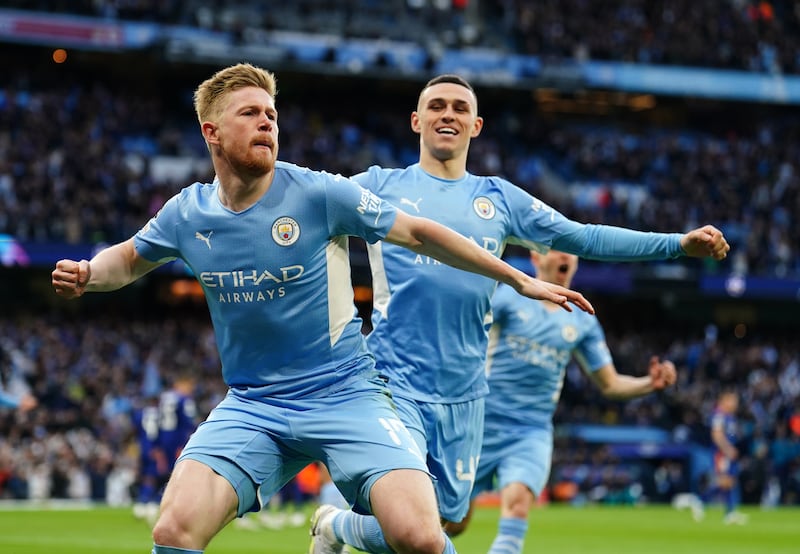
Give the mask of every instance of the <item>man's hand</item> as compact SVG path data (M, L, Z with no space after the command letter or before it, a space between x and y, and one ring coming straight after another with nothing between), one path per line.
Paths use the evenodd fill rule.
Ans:
M591 303L580 293L564 287L538 279L532 277L528 277L517 290L520 294L530 298L550 301L571 312L570 302L574 304L582 310L591 314L595 313L594 309Z
M721 260L726 257L730 247L720 230L711 225L707 225L700 228L692 230L684 235L681 239L681 245L687 256L700 258L711 257L717 260Z
M660 361L657 356L652 356L649 363L649 373L652 385L654 390L662 390L667 387L672 385L676 382L677 376L676 369L673 363L668 360Z
M91 277L91 268L89 262L85 259L78 262L71 260L62 260L58 261L52 274L52 285L57 295L69 299L77 298L83 295Z
M29 411L34 408L38 406L38 400L33 396L29 394L24 394L20 399L18 408L22 413Z

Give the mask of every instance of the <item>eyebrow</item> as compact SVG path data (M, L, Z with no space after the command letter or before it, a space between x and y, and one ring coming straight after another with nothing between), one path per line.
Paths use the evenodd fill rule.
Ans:
M260 104L248 103L249 104L244 104L238 107L237 110L239 112L244 110L248 110L252 109L260 112L263 108L266 113L277 114L277 109L273 106L268 106L264 107Z
M450 100L446 98L442 97L432 97L425 103L428 104L435 102L441 102L446 103L451 102L458 105L467 105L472 106L472 103L470 101L462 99L454 99Z

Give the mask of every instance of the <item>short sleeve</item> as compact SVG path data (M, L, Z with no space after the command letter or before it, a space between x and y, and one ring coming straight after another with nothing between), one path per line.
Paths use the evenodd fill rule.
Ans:
M397 211L395 207L352 180L341 176L330 175L326 188L329 229L331 236L344 235L358 236L371 243L385 238L394 223Z
M152 261L160 261L174 259L180 256L177 240L176 231L178 220L178 194L169 199L164 205L134 236L134 242L137 253L146 259Z

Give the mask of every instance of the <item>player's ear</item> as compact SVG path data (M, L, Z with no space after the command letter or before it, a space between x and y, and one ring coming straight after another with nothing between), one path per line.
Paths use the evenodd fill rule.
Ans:
M480 133L482 129L484 121L482 117L478 116L475 120L473 124L473 128L470 134L470 137L473 138L477 137Z
M411 114L410 121L412 130L419 135L421 132L421 127L419 115L417 111L413 111Z
M217 125L210 121L206 121L201 124L201 131L205 140L209 144L219 144L218 133L218 129Z

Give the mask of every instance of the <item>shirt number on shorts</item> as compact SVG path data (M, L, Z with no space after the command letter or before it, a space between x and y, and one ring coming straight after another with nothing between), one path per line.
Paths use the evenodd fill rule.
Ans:
M424 461L421 451L408 430L405 426L399 419L393 418L389 419L381 417L379 421L386 430L393 443L399 446L410 445L407 450ZM406 440L404 442L400 437L401 434Z

